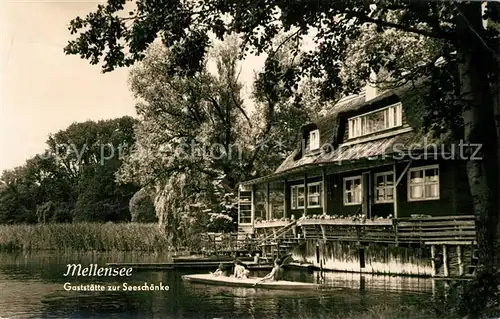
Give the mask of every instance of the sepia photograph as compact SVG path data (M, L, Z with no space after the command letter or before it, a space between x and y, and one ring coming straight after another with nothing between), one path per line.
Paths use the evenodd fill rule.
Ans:
M500 0L0 0L0 319L37 318L195 318L470 319L500 319Z

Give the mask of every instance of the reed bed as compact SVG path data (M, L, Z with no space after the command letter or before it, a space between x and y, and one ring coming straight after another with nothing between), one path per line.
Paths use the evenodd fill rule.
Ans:
M57 250L62 251L66 250L87 251L160 251L169 249L166 237L161 232L157 224L129 223L69 223L67 224L46 224L24 225L0 225L0 250L7 251L20 251Z

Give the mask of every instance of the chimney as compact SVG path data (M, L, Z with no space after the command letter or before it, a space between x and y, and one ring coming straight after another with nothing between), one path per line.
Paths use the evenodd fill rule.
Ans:
M370 78L366 86L365 87L365 100L368 101L374 99L378 94L378 90L374 83L376 83L377 79L377 75L372 69L370 76Z

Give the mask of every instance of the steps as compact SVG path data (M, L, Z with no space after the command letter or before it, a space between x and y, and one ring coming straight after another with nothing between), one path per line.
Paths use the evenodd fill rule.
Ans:
M296 225L296 221L293 221L288 224L282 227L276 231L272 234L262 239L258 243L258 245L261 249L261 255L259 258L259 262L261 261L267 263L273 262L274 259L290 254L293 250L296 247L302 243L301 239L295 237L294 232L294 226Z

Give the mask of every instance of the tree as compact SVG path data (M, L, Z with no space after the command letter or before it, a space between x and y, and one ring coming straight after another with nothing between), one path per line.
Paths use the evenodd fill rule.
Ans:
M206 68L194 77L169 76L167 71L171 64L171 52L160 45L151 47L146 58L131 71L130 83L135 95L143 101L136 106L141 120L136 130L137 143L120 172L122 181L132 181L155 188L155 204L160 223L164 226L172 240L180 237L178 224L186 220L178 217L190 213L195 210L209 212L215 216L230 216L235 219L237 215L235 203L236 187L239 181L267 173L275 169L297 142L296 130L302 125L301 119L307 118L307 108L300 110L293 107L291 102L280 96L272 98L257 85L254 89L254 98L257 108L274 110L271 116L262 116L261 112L249 113L240 96L241 86L238 77L238 43L230 40L213 49L210 56L216 70L213 74ZM289 136L284 131L294 131L292 137L276 144L279 136ZM214 220L221 225L227 220L221 217ZM220 229L235 228L231 223ZM282 59L290 57L284 53ZM219 229L218 225L209 229ZM284 83L277 83L278 88Z
M95 122L74 123L66 129L49 136L48 148L45 152L27 160L25 164L14 169L5 171L0 179L0 223L66 222L82 220L89 221L121 221L130 220L128 206L129 200L137 190L137 186L130 183L122 185L117 184L115 174L121 164L121 158L134 142L134 133L133 128L135 121L131 117Z
M16 169L4 171L0 179L2 183L3 187L0 193L0 222L9 224L18 223L35 223L37 219L35 214L36 204L32 195L36 186L25 180L26 171L26 167L17 167Z
M169 76L167 71L171 64L171 52L160 46L155 46L150 49L145 60L131 71L130 80L132 91L144 101L136 106L140 121L136 129L137 141L120 172L120 179L125 182L135 182L155 189L155 205L160 223L172 240L179 240L180 215L192 211L192 205L202 203L204 209L221 212L221 201L225 194L230 193L235 194L235 188L244 169L241 161L244 151L240 147L238 131L243 127L249 125L249 119L240 97L241 85L238 81L237 59L235 46L229 45L215 49L213 60L217 71L214 75L206 69L195 77L187 78L176 76Z
M136 120L127 116L115 119L74 123L67 128L49 136L47 143L49 147L48 151L57 164L57 171L65 176L65 180L71 184L71 191L74 195L71 201L72 211L75 221L125 221L130 220L130 214L128 210L129 200L138 188L130 183L122 185L116 183L115 175L122 163L122 159L134 143L134 127Z
M131 215L131 222L142 222L144 223L157 222L158 219L155 213L154 205L151 194L149 194L148 189L142 188L134 194L130 200L129 208Z
M499 165L500 109L499 34L497 26L500 19L500 4L492 1L486 4L485 16L491 24L484 26L481 2L389 1L329 1L325 0L271 1L212 0L201 3L187 1L152 2L148 0L137 0L128 17L118 15L124 8L125 0L114 0L99 6L96 11L83 19L77 18L71 22L71 33L80 33L65 49L67 54L78 54L96 64L103 61L103 71L110 71L117 67L131 64L143 58L145 50L158 36L173 53L171 73L191 76L200 71L213 34L220 39L233 32L240 34L243 39L242 48L250 52L267 53L266 76L270 95L278 76L285 81L288 94L294 94L294 85L302 75L322 79L323 97L329 98L359 90L359 83L345 83L341 77L344 62L348 59L349 46L354 41L361 38L367 25L374 25L378 31L397 30L409 35L418 35L428 39L421 44L437 41L438 46L435 57L415 70L398 64L398 60L409 55L408 51L392 56L373 52L366 61L366 72L357 75L362 82L369 78L369 70L387 69L393 79L399 80L416 76L427 79L437 96L442 98L435 106L443 104L462 115L464 143L482 144L482 161L468 161L467 169L471 193L473 197L477 229L480 264L477 280L487 285L474 307L469 309L469 316L484 308L498 286L498 277L494 275L496 267L500 262ZM299 39L312 34L316 47L303 55L298 68L281 75L272 51L271 42L282 30L291 32L290 39ZM440 57L445 61L445 67L436 62Z

